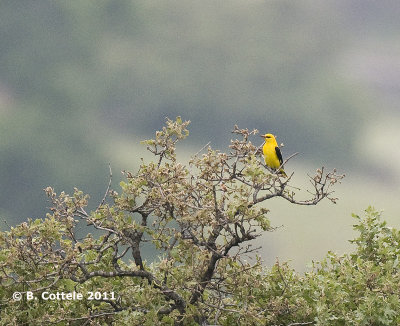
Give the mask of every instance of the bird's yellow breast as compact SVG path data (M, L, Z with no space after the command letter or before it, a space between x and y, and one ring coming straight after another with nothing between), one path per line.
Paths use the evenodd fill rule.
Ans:
M272 143L265 143L263 146L263 150L264 158L266 165L274 169L276 169L280 167L280 165L281 165L275 150L276 145Z

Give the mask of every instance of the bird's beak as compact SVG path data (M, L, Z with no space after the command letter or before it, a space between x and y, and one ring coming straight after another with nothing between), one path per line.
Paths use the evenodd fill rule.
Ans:
M265 135L260 135L261 138L265 138Z

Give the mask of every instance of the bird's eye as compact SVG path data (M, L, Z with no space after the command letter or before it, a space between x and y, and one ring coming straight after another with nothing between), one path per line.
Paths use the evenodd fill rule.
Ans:
M271 138L271 136L266 136L266 138Z

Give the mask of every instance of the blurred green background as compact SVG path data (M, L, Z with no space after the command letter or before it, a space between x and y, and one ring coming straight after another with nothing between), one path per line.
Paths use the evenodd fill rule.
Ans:
M263 247L262 256L269 266L277 257L302 270L311 259L318 259L329 249L342 252L351 248L346 241L352 237L350 212L360 213L369 204L385 211L384 217L394 226L400 226L395 216L399 210L400 160L400 92L400 4L396 1L337 0L333 1L193 1L175 0L133 1L125 0L71 1L43 0L0 0L0 206L1 230L30 218L44 217L48 204L42 189L49 185L60 191L72 192L74 185L91 195L91 207L95 207L102 198L108 182L108 162L114 170L113 186L117 190L123 168L135 172L141 157L149 157L138 141L150 137L163 125L166 116L174 118L178 115L191 120L190 135L180 152L184 160L210 141L213 147L227 149L233 125L277 134L284 156L300 152L286 167L289 172L295 171L293 186L307 186L307 174L322 166L347 174L344 182L336 188L338 204L323 203L317 207L295 207L281 200L269 201L272 224L282 227L255 242Z

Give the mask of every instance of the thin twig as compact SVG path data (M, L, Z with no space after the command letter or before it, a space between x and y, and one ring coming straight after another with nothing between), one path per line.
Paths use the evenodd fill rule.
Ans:
M283 161L283 162L277 170L279 171L280 169L284 167L284 166L290 159L299 154L299 152L297 152L291 155Z
M98 206L96 210L96 211L104 204L110 189L112 181L112 172L111 165L109 162L109 182L105 193L103 198L101 202Z
M208 143L203 146L200 150L193 155L193 157L195 157L208 146L209 146L210 142L210 140Z

